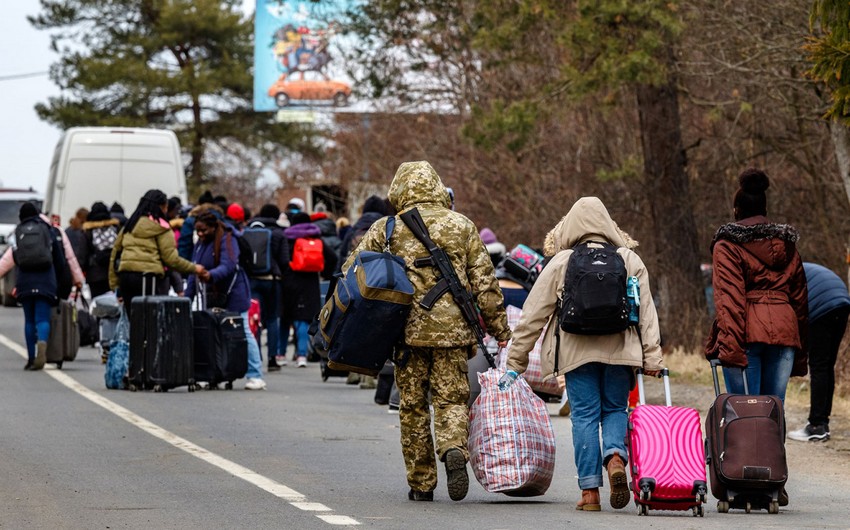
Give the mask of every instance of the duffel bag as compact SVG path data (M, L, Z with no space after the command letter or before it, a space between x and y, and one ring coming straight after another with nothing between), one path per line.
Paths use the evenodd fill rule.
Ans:
M324 348L328 353L328 367L334 370L346 370L367 375L376 376L390 357L396 344L401 340L412 304L414 289L406 274L404 260L389 252L389 244L395 224L395 217L387 219L386 234L386 248L385 252L362 251L358 253L353 264L337 283L331 298L327 300L320 313L320 332Z

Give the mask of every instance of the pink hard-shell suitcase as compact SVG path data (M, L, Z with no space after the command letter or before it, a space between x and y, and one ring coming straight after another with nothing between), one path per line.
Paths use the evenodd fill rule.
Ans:
M692 510L695 516L704 516L704 509L707 493L705 454L699 414L696 409L671 406L668 370L664 368L662 372L667 406L649 405L645 404L642 373L638 372L639 404L629 417L627 443L629 449L630 467L632 479L631 485L639 515L647 515L650 510Z

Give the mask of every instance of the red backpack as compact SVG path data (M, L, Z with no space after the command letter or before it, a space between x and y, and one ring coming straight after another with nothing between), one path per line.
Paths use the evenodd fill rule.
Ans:
M302 272L321 272L324 268L323 243L321 239L317 238L300 238L295 241L290 266L293 271Z

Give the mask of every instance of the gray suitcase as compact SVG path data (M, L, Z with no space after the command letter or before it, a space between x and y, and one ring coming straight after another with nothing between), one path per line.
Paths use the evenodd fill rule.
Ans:
M80 346L80 340L77 319L77 310L74 302L66 300L60 300L59 304L51 309L50 333L47 345L47 363L55 363L60 370L64 361L74 361Z

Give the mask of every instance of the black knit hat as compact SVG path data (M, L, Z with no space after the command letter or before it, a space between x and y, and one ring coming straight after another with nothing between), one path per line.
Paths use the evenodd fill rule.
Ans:
M212 191L207 190L202 194L200 195L198 200L198 204L202 204L213 203L213 196L211 192Z
M268 218L276 220L280 217L280 210L276 205L272 204L266 204L261 207L259 214L259 217L264 218Z
M378 213L382 215L386 215L386 205L384 199L375 195L373 195L366 199L362 208L362 213L373 212Z
M311 221L310 215L304 212L300 212L290 216L290 222L292 226L299 224L308 223L312 222Z
M90 211L87 217L87 221L101 221L110 219L110 215L108 207L102 202L98 201L92 204Z
M25 202L20 206L19 216L19 220L22 221L39 215L39 212L36 206L30 202Z
M766 207L767 203L766 192L770 184L769 179L765 172L759 169L753 168L749 168L740 174L738 179L739 183L739 188L736 192L733 204L736 211L736 220L744 219L760 215L765 216L767 215Z

